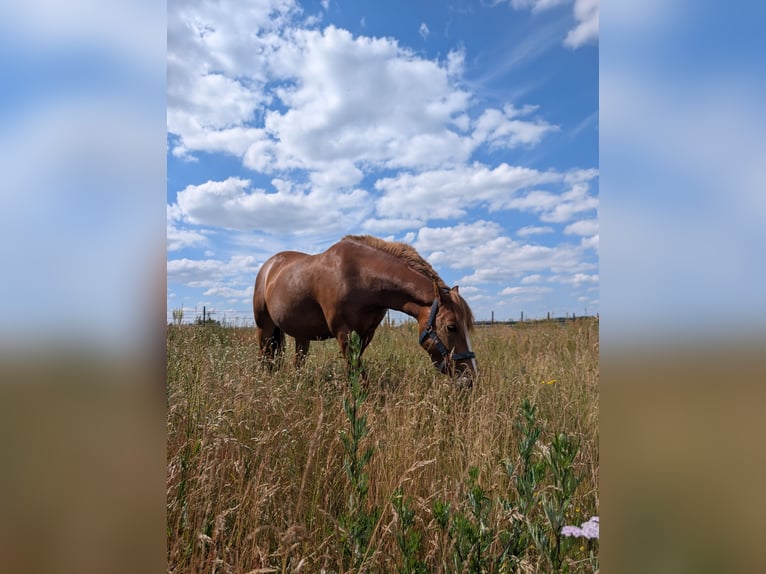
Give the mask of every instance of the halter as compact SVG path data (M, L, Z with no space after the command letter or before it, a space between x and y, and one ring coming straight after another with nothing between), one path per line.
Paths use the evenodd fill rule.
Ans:
M422 345L426 338L430 338L443 359L438 368L442 372L446 366L448 358L457 361L475 358L475 353L471 351L454 354L449 352L438 336L434 328L434 322L439 306L439 298L437 295L432 304L427 324L419 338L419 344Z

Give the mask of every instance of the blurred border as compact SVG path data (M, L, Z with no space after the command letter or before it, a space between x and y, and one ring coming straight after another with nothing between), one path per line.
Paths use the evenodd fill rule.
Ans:
M601 564L605 572L752 572L762 570L762 517L766 509L761 478L766 470L764 406L766 309L762 295L766 269L760 262L766 237L766 171L762 158L766 157L766 93L761 61L765 39L757 23L763 22L764 8L752 3L665 2L648 0L604 3L601 12L600 63L600 183L601 377Z
M0 261L4 270L0 288L0 426L2 433L0 484L0 561L7 572L155 572L165 570L165 450L164 333L165 299L166 7L164 2L115 0L34 1L3 4L0 10L0 67L3 79L0 101L0 162L4 210L0 210Z

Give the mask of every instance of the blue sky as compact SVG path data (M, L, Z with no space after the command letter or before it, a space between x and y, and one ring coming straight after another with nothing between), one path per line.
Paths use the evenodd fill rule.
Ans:
M252 322L251 289L259 266L272 254L285 248L317 254L348 233L366 233L413 244L450 285L458 284L479 319L531 317L598 312L598 4L590 0L513 0L509 2L393 2L260 0L256 2L176 2L168 4L167 193L168 321L174 308L183 308L187 322L207 308L218 318L242 324Z

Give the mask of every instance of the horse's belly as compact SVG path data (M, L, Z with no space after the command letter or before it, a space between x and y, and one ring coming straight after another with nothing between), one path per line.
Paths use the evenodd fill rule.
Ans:
M274 323L288 335L299 338L314 339L327 339L333 337L328 326L321 308L314 302L305 302L291 306L287 305L271 310Z

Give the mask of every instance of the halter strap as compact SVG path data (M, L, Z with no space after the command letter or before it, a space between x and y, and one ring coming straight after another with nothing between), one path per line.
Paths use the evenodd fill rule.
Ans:
M443 370L449 357L455 361L475 358L475 354L471 351L451 355L438 336L434 328L434 323L436 315L438 311L439 303L439 298L435 297L430 310L428 321L419 338L419 344L422 345L426 338L430 338L443 359L439 366L439 370Z

